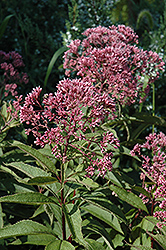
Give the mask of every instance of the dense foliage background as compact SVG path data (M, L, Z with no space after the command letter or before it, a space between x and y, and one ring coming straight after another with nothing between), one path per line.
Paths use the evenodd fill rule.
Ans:
M21 4L17 1L9 0L1 0L0 5L0 24L7 16L12 15L0 40L0 50L5 52L14 51L20 54L25 65L22 71L27 73L29 81L26 85L20 84L17 92L25 97L34 87L41 86L44 93L55 92L58 82L65 77L63 53L61 52L50 69L47 82L45 78L48 70L48 65L58 49L64 48L74 39L83 39L82 32L89 28L122 24L130 26L139 36L139 46L145 50L151 50L158 53L165 62L166 30L166 6L164 0L72 0L39 0L24 0ZM131 202L125 202L126 193L130 188L137 197L141 193L140 166L138 159L130 158L130 151L137 142L143 143L146 137L152 130L166 132L166 96L165 89L166 83L165 72L163 72L150 90L149 94L142 106L138 103L133 105L120 107L121 116L113 123L109 123L109 129L117 135L121 142L120 152L115 150L114 167L113 173L105 181L102 177L94 178L93 182L80 179L80 183L68 184L71 189L67 196L68 202L73 204L74 190L76 189L84 201L76 204L80 208L76 211L79 219L83 221L82 230L84 237L92 239L89 243L93 249L156 249L166 249L164 238L166 234L165 227L161 230L154 228L156 221L143 219L146 215L146 208L142 205L133 207ZM60 191L59 183L54 186L50 184L49 188L45 192L40 180L33 180L30 186L25 181L38 176L49 176L43 171L53 162L59 169L59 164L50 153L48 147L44 150L34 144L34 138L32 134L26 136L25 131L27 124L21 125L7 112L7 107L14 98L10 95L1 97L0 103L1 107L0 128L0 180L0 196L30 192L38 192L49 196L50 189ZM58 227L60 213L56 205L48 205L44 200L42 204L36 203L20 202L21 204L4 202L2 198L2 205L0 209L0 228L14 224L20 220L31 219L46 226L48 230L61 231ZM39 235L33 236L28 236L28 231L23 237L19 231L18 235L0 240L0 248L5 249L32 249L36 250L67 249L71 246L45 246L49 240L54 242L54 237L48 233L48 238L43 239L42 243ZM67 228L68 242L72 243L76 249L85 249L80 241L80 231L72 240L69 233L72 229L69 224ZM112 219L114 226L107 220L110 208L118 217ZM76 165L79 169L79 161L69 161L69 169ZM94 201L89 197L97 197L96 200L102 197L104 199L102 208L101 202ZM69 222L75 226L80 223L72 218ZM34 147L34 153L30 147L25 148L22 143ZM153 107L153 97L155 93L155 111ZM153 238L153 234L159 234L161 238ZM117 206L118 211L114 211L113 204ZM116 187L112 185L108 188L107 183L113 183ZM123 188L123 194L119 191L118 187ZM42 183L47 184L48 179L44 179ZM103 208L106 222L102 217ZM3 76L1 73L0 90ZM120 208L125 216L120 214ZM71 210L70 203L67 209ZM44 165L44 170L39 169ZM92 211L95 207L96 214ZM119 198L115 195L119 192ZM22 228L27 226L23 223ZM21 168L19 162L23 163ZM81 211L81 218L78 211ZM13 144L13 140L18 141ZM97 209L101 209L101 214ZM121 234L121 230L126 233ZM28 166L32 167L31 171ZM150 211L150 204L148 210Z

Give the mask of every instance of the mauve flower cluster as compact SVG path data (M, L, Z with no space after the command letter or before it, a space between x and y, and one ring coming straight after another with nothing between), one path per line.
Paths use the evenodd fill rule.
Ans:
M63 163L72 158L73 151L76 151L83 158L85 163L89 166L86 170L89 177L93 175L97 168L99 176L104 176L107 170L111 170L112 165L110 161L113 153L107 153L107 145L110 144L116 147L120 145L118 141L111 132L104 133L100 138L96 138L95 136L89 137L89 133L94 133L101 123L108 119L115 119L115 104L111 97L106 93L99 93L96 89L90 82L79 79L69 80L71 79L65 79L57 85L57 90L55 93L45 94L42 101L41 94L42 89L40 87L34 88L32 92L26 96L25 100L21 107L22 97L20 97L14 103L15 108L20 111L20 121L31 126L25 131L28 135L31 131L36 139L35 144L43 147L47 144L52 145L52 151L56 158L59 158ZM95 151L91 149L91 145L98 147L98 157L95 152Z
M6 97L10 93L13 95L11 96L16 96L17 94L16 88L18 83L23 84L27 84L29 80L27 74L23 72L21 72L21 68L22 68L25 66L23 62L22 58L19 54L14 51L7 53L0 51L0 61L1 77L0 88L4 88L4 94Z
M140 159L141 157L142 162L142 166L145 171L146 172L141 174L141 179L143 179L143 187L147 191L152 195L152 200L150 201L149 198L142 195L144 203L150 202L155 204L159 204L160 211L155 211L153 215L159 219L163 222L158 224L159 226L166 225L166 151L166 135L161 132L158 134L154 133L146 137L146 141L144 144L140 145L141 144L136 144L131 152L132 156L138 155ZM146 175L153 183L152 185L146 184L145 181L145 177Z
M136 100L143 101L146 97L149 91L149 84L156 80L159 76L159 70L163 70L164 63L157 53L150 51L145 51L136 46L138 37L131 28L124 25L118 25L117 27L113 25L108 28L100 26L88 29L82 34L86 36L82 41L78 39L72 41L69 46L69 50L65 52L64 59L64 64L65 72L68 77L74 72L82 79L89 80L101 91L106 90L112 97L117 99L122 104L130 104L135 102ZM145 76L148 81L144 87Z

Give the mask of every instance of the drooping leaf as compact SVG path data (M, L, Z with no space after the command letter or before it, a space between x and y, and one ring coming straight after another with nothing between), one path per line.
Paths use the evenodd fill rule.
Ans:
M70 243L64 240L63 241L59 240L55 240L57 241L50 242L45 248L45 250L75 250L75 247Z
M37 235L46 234L55 236L55 240L56 239L56 235L54 235L53 231L49 229L45 226L39 223L29 220L23 220L16 223L17 224L7 226L1 229L0 230L0 239L10 238L13 237L27 235Z
M120 199L135 207L139 209L141 209L147 212L148 214L148 211L145 204L142 201L142 199L133 193L122 188L114 185L110 185L110 189L116 193L114 194L117 194Z
M4 33L8 23L11 17L15 16L12 14L13 15L9 15L6 17L5 18L1 24L0 27L0 39L1 39Z
M89 231L94 232L98 234L103 238L107 245L110 249L113 249L113 245L111 241L111 237L110 236L100 222L96 220L97 221L90 219L85 220L83 223L83 227L84 225L86 230L91 230Z
M13 150L12 150L8 152L7 152L0 157L0 165L6 164L4 165L6 165L12 162L24 162L28 163L26 162L31 162L35 161L35 159L28 155L24 155L26 154L21 150L19 149L15 149Z
M50 176L50 173L48 173L42 169L37 167L35 167L31 165L25 163L21 161L22 162L12 162L8 164L4 164L7 166L11 166L19 170L23 173L27 175L27 176L32 178L40 176Z
M6 196L0 197L0 202L8 202L26 204L38 205L43 204L55 203L53 199L54 198L48 197L40 193L34 192L29 192L27 193L20 193L12 195L8 195Z
M46 75L44 82L44 88L46 87L49 76L51 73L53 67L58 57L67 50L67 47L65 46L63 47L62 47L55 52L48 66L47 72Z
M56 174L57 174L57 170L53 162L47 157L41 153L37 150L29 146L19 142L14 141L13 146L15 146L19 148L25 152L30 155L34 158L41 164L44 169L47 169Z
M106 211L105 209L95 205L89 204L91 205L86 205L81 207L82 210L89 212L89 213L103 221L122 234L124 234L121 228L119 221L115 215L110 211L111 212Z
M106 198L94 196L92 192L92 195L88 196L84 196L83 200L84 200L88 203L96 206L108 212L108 213L112 213L115 216L121 221L125 223L126 221L126 219L123 213L117 206L107 199Z
M149 10L145 9L143 9L138 15L136 23L136 28L139 29L140 27L141 21L145 18L146 18L149 28L152 29L154 24L153 23L153 16L150 12Z
M143 188L139 186L135 186L133 187L132 188L132 189L139 192L140 193L141 193L149 198L151 198L150 195L150 193L148 192Z

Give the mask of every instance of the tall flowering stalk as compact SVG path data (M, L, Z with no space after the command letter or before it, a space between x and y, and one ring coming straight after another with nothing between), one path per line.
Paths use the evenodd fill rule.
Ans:
M164 63L157 53L150 51L145 51L137 47L138 41L138 37L131 28L123 25L118 25L117 27L113 25L108 28L99 26L100 27L87 29L83 34L85 37L82 41L78 39L72 41L69 46L69 50L65 52L64 59L64 67L66 70L66 75L70 77L74 71L81 79L90 80L101 92L106 91L111 94L112 97L117 99L122 104L129 104L134 103L137 99L141 102L145 99L149 91L149 85L159 77L159 70L163 70ZM147 80L145 85L145 77Z
M163 69L164 64L157 54L152 52L144 51L135 45L138 43L137 36L132 29L123 25L117 27L113 26L106 28L100 26L96 28L86 30L83 34L87 38L72 41L64 57L64 67L66 70L66 75L69 77L76 73L77 78L72 80L68 78L63 80L57 85L57 91L54 93L49 93L42 96L42 87L35 88L26 96L24 101L22 96L16 96L17 100L13 102L16 112L12 115L16 116L18 111L20 122L27 124L26 135L32 133L35 139L34 143L38 146L43 147L49 144L53 154L58 161L56 172L50 170L55 166L50 159L51 167L47 168L54 176L44 179L45 184L50 181L59 182L58 191L50 191L61 208L61 214L62 236L63 240L72 241L72 234L67 238L66 225L66 219L70 227L73 221L69 220L69 205L76 205L74 210L78 208L75 199L76 192L73 189L73 197L67 200L68 194L65 197L65 187L73 181L77 181L74 176L81 178L81 174L92 179L96 175L104 178L106 172L112 170L112 165L113 151L120 146L119 142L112 132L102 124L116 118L116 106L118 101L121 105L131 104L138 100L141 102L145 99L149 90L149 86L159 75L159 70ZM164 222L166 221L163 209L165 209L165 193L162 186L165 176L165 153L161 150L165 145L166 139L162 133L158 136L155 134L147 137L147 142L143 146L139 145L135 146L132 152L133 155L138 154L143 160L143 167L148 176L153 182L153 186L148 186L144 180L143 187L151 194L152 214L157 217L163 216ZM132 197L141 209L147 210L146 206L140 202L140 198L131 194L130 198ZM146 156L140 151L144 148L152 151L153 156ZM119 186L114 188L121 193L121 196L127 198L125 190ZM114 228L122 233L121 226L117 219L119 216L114 220L118 226ZM154 205L160 204L161 211L154 211ZM100 205L96 207L103 212L106 212ZM36 182L40 184L40 178L34 178ZM158 201L158 197L163 199L163 202ZM32 150L29 146L27 151L32 152ZM24 145L19 147L24 150ZM71 161L75 163L70 166ZM109 207L106 204L107 212ZM99 218L103 218L100 213ZM67 168L71 167L71 171Z
M158 134L154 133L147 136L144 144L136 144L131 152L133 156L137 155L142 161L142 167L143 171L141 175L141 179L143 180L143 188L149 192L151 198L145 196L141 194L144 203L151 203L151 214L155 217L162 221L157 225L159 226L166 225L166 152L165 154L166 146L166 135L161 132ZM151 181L151 185L150 183L145 181L147 177ZM157 206L155 210L155 205Z
M32 133L36 139L35 144L43 147L47 144L51 145L52 149L52 152L60 162L60 168L57 177L61 185L61 197L59 201L62 208L62 224L63 240L66 240L66 234L65 217L63 207L65 203L64 190L64 185L67 181L65 177L65 164L72 159L80 158L83 160L82 165L85 165L86 177L92 177L96 173L100 176L104 177L107 171L112 171L112 165L111 160L113 153L107 150L108 145L111 145L116 148L120 145L118 141L111 132L106 132L99 136L95 136L96 129L106 120L115 118L115 106L114 102L107 93L103 93L97 92L90 82L78 79L74 80L65 79L58 84L56 93L45 94L42 99L41 93L42 89L40 87L34 88L32 92L26 96L25 100L21 105L22 97L18 97L14 104L16 110L20 110L20 121L26 123L30 127L26 130L26 134Z

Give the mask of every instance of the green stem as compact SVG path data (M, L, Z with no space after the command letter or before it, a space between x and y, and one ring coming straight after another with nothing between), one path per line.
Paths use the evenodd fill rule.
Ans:
M153 90L152 101L152 116L155 116L155 85L154 82L152 86L153 86ZM154 133L154 129L155 127L153 123L152 128L152 135Z

